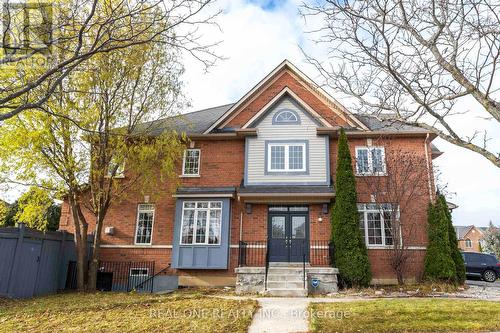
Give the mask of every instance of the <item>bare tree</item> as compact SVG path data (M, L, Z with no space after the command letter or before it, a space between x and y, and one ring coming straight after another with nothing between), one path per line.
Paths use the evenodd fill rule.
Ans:
M312 5L304 4L302 10L303 16L321 20L321 28L311 32L315 42L328 45L328 57L324 62L306 54L307 59L319 70L327 85L339 92L354 98L359 112L367 112L429 130L451 143L480 154L500 168L500 153L487 145L492 135L485 130L491 120L497 126L500 121L499 79L498 68L500 61L500 3L495 0L455 0L451 1L431 0L426 1L412 0L335 1L331 0ZM459 127L455 121L456 115L467 116L468 121L483 119L484 129L475 129L468 133ZM477 102L477 109L459 112L455 106L467 97Z
M168 48L185 50L208 66L212 64L217 58L212 52L210 45L200 43L199 26L203 24L212 24L212 17L217 14L201 16L200 12L213 0L134 0L130 1L76 0L57 2L49 6L45 0L30 1L25 4L12 3L8 0L2 6L3 13L2 50L0 50L0 121L10 118L26 110L33 109L47 110L42 107L66 77L80 65L97 54L106 54L112 51L153 42L161 42Z
M413 215L424 212L427 206L423 203L430 201L429 172L424 155L401 149L394 149L386 152L386 169L383 175L358 177L365 195L371 198L384 220L386 243L390 248L386 251L390 264L396 275L399 284L403 284L409 258L411 257L411 247L418 230L421 230L421 225L416 224L419 218Z

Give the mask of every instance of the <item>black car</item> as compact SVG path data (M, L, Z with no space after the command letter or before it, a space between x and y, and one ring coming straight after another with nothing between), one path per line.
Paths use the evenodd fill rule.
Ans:
M482 253L468 252L462 252L466 268L466 275L469 277L479 277L488 282L495 282L497 278L500 278L500 263L494 255L486 254Z

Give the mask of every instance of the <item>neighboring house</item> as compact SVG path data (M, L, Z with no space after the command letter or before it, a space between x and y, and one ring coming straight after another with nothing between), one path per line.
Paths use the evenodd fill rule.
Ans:
M191 140L178 167L180 185L172 194L167 183L159 184L156 196L142 196L138 193L111 207L105 222L105 227L114 227L113 234L103 234L102 259L117 261L155 261L155 272L172 263L170 273L179 275L179 285L235 285L237 266L256 266L260 275L266 265L266 248L269 262L299 263L300 268L304 258L309 268L329 266L330 210L335 199L334 179L336 170L337 140L340 126L346 129L353 160L353 167L358 177L384 177L387 171L386 158L398 148L421 156L427 168L424 196L414 202L407 218L414 220L417 227L406 241L410 252L407 277L415 279L421 277L427 241L427 207L434 194L432 159L441 153L430 143L436 136L422 129L380 120L372 116L352 114L290 63L285 60L235 103L193 112L173 119L179 131L185 131ZM391 247L391 237L385 228L384 215L373 202L373 196L362 191L362 182L358 182L358 195L361 223L375 282L393 282L395 277L387 254ZM72 230L71 215L66 201L63 206L60 228ZM156 135L172 125L171 118L168 122L160 120L153 125ZM128 181L126 176L118 181Z
M455 230L457 235L458 243L459 248L463 251L481 252L480 244L484 236L484 233L487 228L476 227L473 225L468 226L455 226Z

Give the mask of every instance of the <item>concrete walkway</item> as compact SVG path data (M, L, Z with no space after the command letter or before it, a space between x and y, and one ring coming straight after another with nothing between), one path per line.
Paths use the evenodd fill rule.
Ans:
M214 296L229 299L253 299L258 301L260 307L254 315L253 319L248 331L250 333L290 333L309 332L309 319L308 304L314 302L337 302L368 301L372 299L338 298L321 298L295 297L291 298L271 297L256 297L234 296Z
M306 298L260 298L258 300L260 307L254 316L248 331L250 333L262 333L285 332L309 332L309 327L307 317L307 308L310 301Z

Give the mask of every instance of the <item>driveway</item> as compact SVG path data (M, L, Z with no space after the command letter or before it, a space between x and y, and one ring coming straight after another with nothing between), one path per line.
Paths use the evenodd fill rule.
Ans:
M497 279L497 281L493 283L490 283L477 279L473 280L467 280L466 283L469 287L463 294L470 297L486 299L500 299L500 280Z
M497 279L496 282L492 283L490 283L477 279L473 280L466 280L466 284L470 286L479 286L484 287L488 289L493 288L493 289L497 288L500 289L500 279Z

